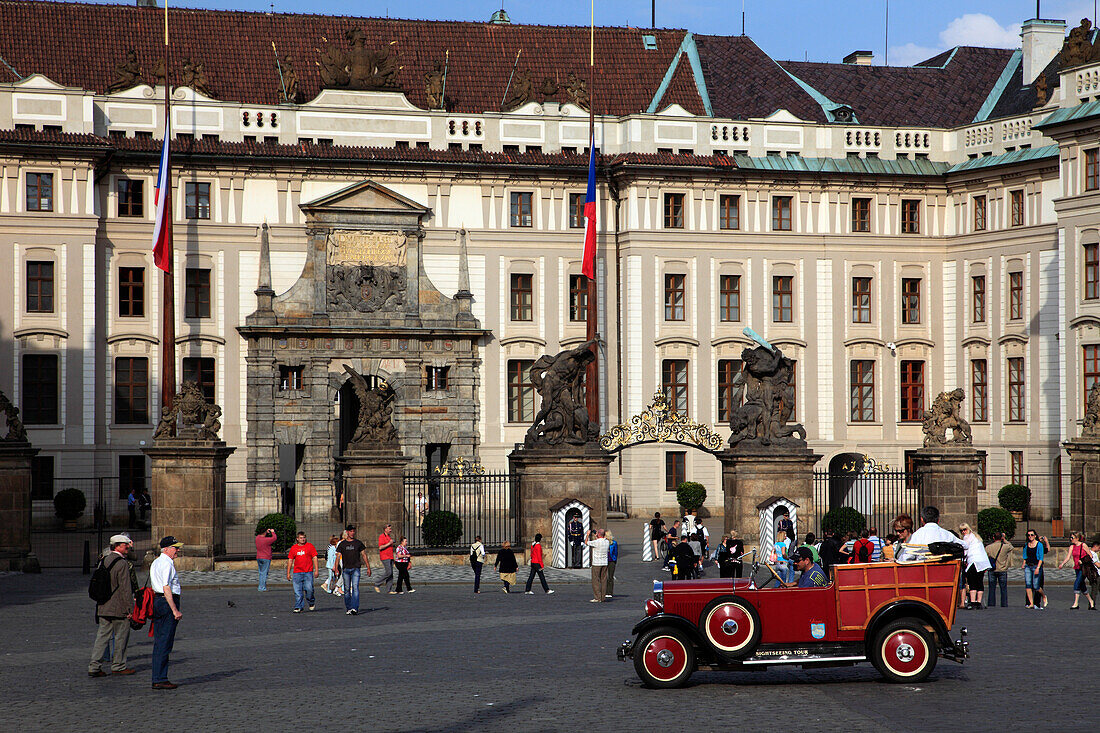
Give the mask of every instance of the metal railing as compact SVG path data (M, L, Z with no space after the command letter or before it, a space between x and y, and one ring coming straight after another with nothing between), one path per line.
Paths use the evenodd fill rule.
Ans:
M809 519L809 530L821 537L823 517L832 509L847 506L859 511L866 519L868 528L874 527L883 535L889 532L892 521L901 513L917 518L923 498L918 474L897 471L872 469L863 471L834 473L826 471L814 472L814 495L817 516Z

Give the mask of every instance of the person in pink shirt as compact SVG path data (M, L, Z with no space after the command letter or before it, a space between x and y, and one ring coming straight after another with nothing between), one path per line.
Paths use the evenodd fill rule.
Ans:
M274 529L268 529L255 536L256 558L258 569L258 591L262 592L267 590L266 585L269 572L272 560L272 547L277 539L277 535Z

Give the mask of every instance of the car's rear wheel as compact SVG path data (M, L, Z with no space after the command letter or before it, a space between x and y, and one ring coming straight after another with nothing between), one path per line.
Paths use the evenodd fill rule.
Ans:
M905 618L890 623L876 634L871 647L871 658L875 667L888 681L913 683L922 681L928 677L936 666L937 654L932 634L926 630L922 622L914 618Z
M683 686L696 668L695 650L691 641L682 631L668 627L659 627L643 634L635 645L633 657L637 674L647 686L657 688L673 688Z
M729 660L738 660L749 656L755 651L761 636L761 626L759 617L752 605L740 598L732 596L716 598L705 607L700 617L699 625L711 646L717 654Z

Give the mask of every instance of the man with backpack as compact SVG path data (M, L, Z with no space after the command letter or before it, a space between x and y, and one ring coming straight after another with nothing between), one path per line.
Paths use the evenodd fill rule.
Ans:
M126 655L130 629L129 619L133 610L135 593L131 580L131 569L127 557L131 546L129 538L123 535L115 535L110 538L110 550L96 567L89 585L89 596L96 601L96 619L98 627L88 671L89 677L106 677L102 660L105 650L113 638L114 644L114 653L111 663L111 675L133 675L135 670L127 666Z
M860 536L855 542L848 560L848 564L863 564L872 562L874 550L874 546L869 539L869 531L865 529L861 531Z

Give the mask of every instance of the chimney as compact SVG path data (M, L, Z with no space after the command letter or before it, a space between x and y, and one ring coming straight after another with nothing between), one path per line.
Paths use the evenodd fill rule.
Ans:
M874 57L871 51L858 50L849 54L843 58L843 63L853 65L868 66L872 65Z
M1051 20L1035 18L1025 22L1022 27L1022 82L1026 85L1032 84L1045 68L1059 53L1063 45L1066 25L1065 20Z

